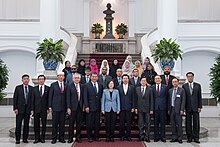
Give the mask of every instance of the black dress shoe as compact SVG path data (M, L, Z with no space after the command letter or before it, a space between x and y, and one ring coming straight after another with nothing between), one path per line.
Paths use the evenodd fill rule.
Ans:
M90 138L89 140L88 138L88 142L92 143L93 141L94 140Z
M128 141L132 141L131 137L128 137L127 139Z
M178 141L181 145L183 142L182 140L178 140Z
M194 142L199 144L201 142L199 140L195 139Z
M23 140L23 143L28 143L28 141L27 140Z
M110 142L110 138L106 138L105 142L106 140L106 142Z
M60 143L66 143L66 141L64 140L59 140Z
M192 139L187 139L187 143L191 143L192 141Z
M99 138L95 138L94 141L100 142L101 140Z
M72 143L73 141L73 139L69 139L68 142L68 143Z
M169 142L178 142L178 139L173 139Z
M146 139L146 142L150 143L150 139Z
M82 142L81 138L76 138L76 142L81 143Z
M14 143L19 144L20 144L20 141L17 141Z
M122 137L121 136L120 141L124 141L125 139L126 138Z
M114 138L110 138L110 141L113 142L114 142Z
M43 139L41 139L41 143L45 143L45 140Z
M160 140L158 139L154 139L154 142L158 142Z
M51 143L51 144L55 144L56 142L56 140L52 140Z
M32 143L36 144L40 142L40 140L36 140Z
M161 139L162 142L166 142L166 139L162 138L164 139Z

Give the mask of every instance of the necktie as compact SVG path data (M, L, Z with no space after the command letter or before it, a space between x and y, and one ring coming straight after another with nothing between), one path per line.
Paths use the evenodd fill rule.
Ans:
M168 75L166 75L166 84L168 87L169 78L168 80Z
M193 88L192 87L192 83L190 83L189 88L191 96L192 94Z
M79 86L78 88L79 84L76 84L75 88L76 86L76 88L78 99L78 101L80 101L80 97Z
M28 92L28 89L26 85L25 88L25 101L27 105Z
M175 106L175 102L177 90L176 87L173 92L172 101L172 106Z
M137 78L134 78L135 84L136 86L137 84Z
M157 94L160 95L160 92L159 85L157 85Z
M103 82L103 86L106 87L106 81L105 80L106 78L104 74L102 77Z
M144 86L142 89L142 97L143 97L145 93L144 90Z
M89 77L87 75L86 77L86 83L90 82L89 81Z
M43 95L42 86L40 86L40 90L39 93L40 91L40 96L42 96Z
M63 93L62 81L60 84L60 93Z
M94 85L93 85L96 93L98 93L95 82Z
M118 81L119 85L121 85L121 78L119 76Z

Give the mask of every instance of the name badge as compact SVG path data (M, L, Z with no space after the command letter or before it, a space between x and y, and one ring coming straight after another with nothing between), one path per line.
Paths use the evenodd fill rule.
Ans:
M179 98L180 98L180 97L179 93L178 95L175 96Z

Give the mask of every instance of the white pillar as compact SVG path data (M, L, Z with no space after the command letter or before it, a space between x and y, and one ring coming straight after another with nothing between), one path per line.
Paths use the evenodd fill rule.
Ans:
M128 0L128 18L129 16L128 25L128 34L129 36L127 37L134 37L135 29L135 1L137 0Z
M60 4L60 0L40 0L40 41L41 41L46 38L52 38L55 40L59 40L60 38ZM37 65L37 74L43 73L44 69L43 65L42 60L38 60Z
M84 32L84 37L89 38L90 36L90 26L91 28L90 23L90 0L84 0L83 7L84 11L83 9L83 18L84 22L83 26L84 30L83 28Z

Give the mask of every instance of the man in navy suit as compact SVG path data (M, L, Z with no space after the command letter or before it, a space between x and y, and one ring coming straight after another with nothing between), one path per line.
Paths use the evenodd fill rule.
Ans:
M96 72L92 72L91 75L91 81L84 86L84 102L85 110L87 113L86 122L87 120L87 125L88 141L91 142L96 141L100 141L99 136L100 117L101 109L101 100L103 89L101 84L97 82L98 80L98 75ZM94 130L94 135L93 133Z
M43 75L39 75L38 78L38 83L39 85L34 87L32 97L32 110L31 108L33 115L34 113L34 125L35 139L34 144L39 142L44 143L45 143L45 136L46 128L47 114L49 111L48 105L49 91L49 87L44 84L46 79L47 78ZM40 119L41 120L42 128L42 132L40 136Z
M121 106L120 105L121 110L119 115L120 131L121 141L124 141L126 137L128 141L131 141L131 128L132 114L134 111L135 106L134 101L135 92L134 91L134 86L130 85L129 84L129 76L126 74L125 73L122 77L123 84L119 85L117 88L119 91L120 98L120 102ZM126 135L125 133L125 121L127 124Z
M65 131L65 124L66 106L66 85L64 82L64 72L59 72L57 75L58 81L55 82L51 84L50 88L49 97L49 111L52 112L52 139L51 143L54 144L55 144L57 140L58 124L59 126L59 142L64 143L65 143L64 137Z
M188 82L186 83L182 86L186 93L186 127L187 141L188 143L192 142L192 139L194 139L194 142L199 143L200 143L199 138L200 126L199 113L201 112L202 106L202 98L201 85L198 83L194 82L194 73L190 72L189 71L186 75Z
M103 67L102 70L102 75L101 73L98 77L98 82L102 84L103 85L103 89L107 88L107 85L108 81L109 81L113 78L111 76L107 75L107 67Z
M28 85L30 80L29 77L29 75L25 74L22 77L22 84L17 86L16 87L14 92L13 101L13 108L14 112L16 115L16 125L15 134L16 144L20 144L21 132L22 121L24 121L23 132L23 141L24 143L28 143L28 139L29 129L29 123L31 112L31 106L32 98L31 100L32 90L33 86Z
M113 79L114 83L114 87L115 86L114 88L118 88L117 87L122 84L122 69L120 68L119 67L116 71L116 73L117 77Z
M80 134L81 132L81 125L83 113L83 86L80 82L80 74L76 73L74 73L72 78L73 82L71 82L71 84L67 86L66 97L67 108L67 112L70 116L69 121L69 138L68 143L72 143L73 142L74 132L74 125L76 121L76 142L82 143Z
M160 76L158 75L156 76L155 77L155 83L157 84L152 85L153 94L154 102L154 141L157 142L159 141L159 138L162 142L166 142L165 135L165 125L167 106L167 96L166 85L161 83L162 80ZM160 129L159 127L160 125Z

